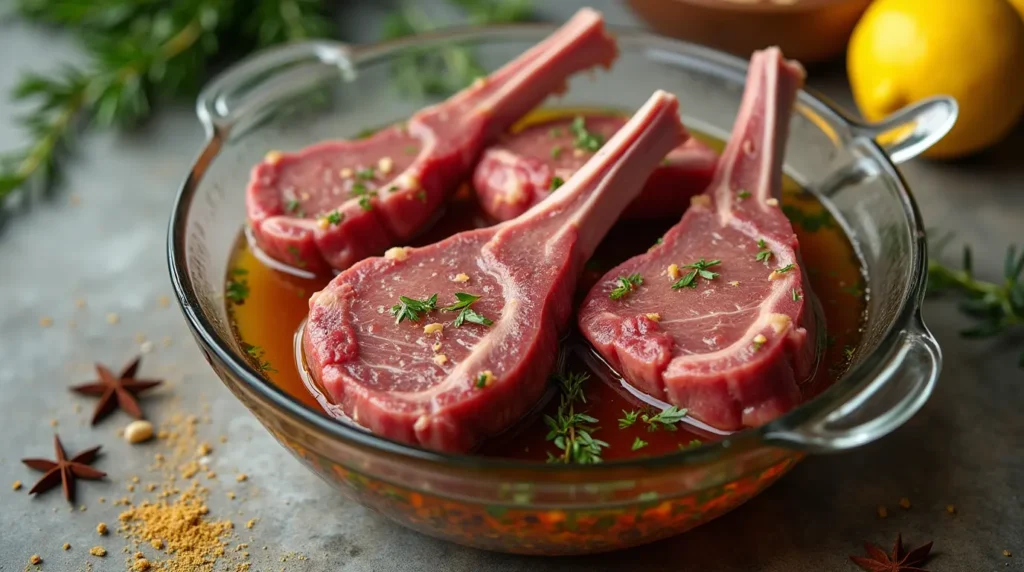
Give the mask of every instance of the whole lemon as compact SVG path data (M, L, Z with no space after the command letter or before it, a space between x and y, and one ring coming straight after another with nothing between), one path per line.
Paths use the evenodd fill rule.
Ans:
M927 152L928 156L945 158L969 155L999 141L1012 129L1024 110L1024 21L1007 0L876 0L868 9L856 27L850 41L847 66L854 99L866 119L876 121L906 105L933 95L952 95L960 105L959 118L950 133Z

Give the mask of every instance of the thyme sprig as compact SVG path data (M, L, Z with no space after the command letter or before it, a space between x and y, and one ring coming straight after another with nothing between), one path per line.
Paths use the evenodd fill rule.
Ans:
M585 413L575 411L578 404L587 404L582 386L590 378L588 373L556 373L555 377L561 393L558 410L555 416L545 415L543 420L549 429L546 439L553 442L559 454L548 453L548 462L561 463L593 464L602 462L601 451L609 446L607 442L594 438L592 434L598 430L597 419Z
M1001 282L989 282L977 278L974 273L972 249L964 245L961 269L956 269L945 266L939 261L938 256L951 237L947 236L936 243L936 254L930 258L928 268L929 275L927 289L930 295L944 294L959 298L959 310L976 322L973 326L960 332L964 338L986 338L1002 335L1019 335L1024 332L1024 250L1013 245L1008 247L1004 257L1003 278ZM1024 350L1018 357L1018 365L1024 369Z
M18 121L31 141L23 148L0 157L0 207L8 198L28 188L48 191L59 179L61 162L71 149L78 133L90 128L132 128L149 118L162 98L193 96L206 77L208 68L230 57L272 44L324 35L331 29L318 0L261 0L250 6L233 0L103 0L19 0L16 11L28 21L76 29L90 60L84 66L65 66L50 74L24 73L12 91L12 100L29 104L30 108Z

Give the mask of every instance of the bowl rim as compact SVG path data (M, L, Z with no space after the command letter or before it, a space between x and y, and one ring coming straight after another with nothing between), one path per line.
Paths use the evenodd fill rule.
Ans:
M875 350L851 366L844 376L819 395L766 425L741 431L722 440L659 456L608 461L597 464L556 464L440 452L402 443L345 425L308 406L264 378L219 335L202 311L189 274L185 244L187 222L199 182L224 143L219 130L210 129L205 143L178 190L168 224L167 257L173 290L186 321L210 360L214 355L244 387L294 422L353 447L435 469L472 471L476 476L497 476L514 470L517 475L545 477L555 474L570 481L609 477L628 469L657 470L701 465L726 453L734 454L763 446L792 449L794 454L803 454L809 449L769 437L799 428L801 423L834 410L877 378L874 373L880 371L899 342L903 329L918 317L924 293L927 249L922 218L903 175L876 141L864 138L862 150L880 167L880 175L894 185L911 238L910 259L911 270L907 293ZM551 32L558 26L544 22L477 27L465 26L360 46L329 40L316 43L342 49L353 66L407 48L420 48L444 42L520 40ZM663 49L713 68L717 73L736 76L739 81L745 81L747 61L718 50L632 28L617 28L612 29L619 42ZM843 110L815 90L805 87L798 95L797 102L836 124L849 129L856 124ZM242 63L231 65L223 74Z

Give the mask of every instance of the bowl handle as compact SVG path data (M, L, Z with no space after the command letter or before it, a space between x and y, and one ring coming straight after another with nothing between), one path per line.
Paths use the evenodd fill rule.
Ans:
M812 452L832 452L845 450L871 442L895 430L915 414L927 400L935 386L941 366L941 353L937 343L917 314L908 327L901 332L901 339L878 368L873 380L851 399L845 401L837 408L821 413L791 429L767 430L766 440Z
M243 118L247 121L257 121L272 110L274 102L302 94L323 85L325 80L340 76L345 80L350 80L356 76L349 57L350 49L346 44L327 41L311 41L285 45L259 52L243 60L217 76L205 86L198 96L196 111L209 136L223 136Z
M895 164L901 164L917 156L935 144L951 130L958 116L958 104L954 98L947 96L937 96L923 100L899 110L877 123L868 124L852 121L851 129L854 136L861 136L875 140L887 153Z

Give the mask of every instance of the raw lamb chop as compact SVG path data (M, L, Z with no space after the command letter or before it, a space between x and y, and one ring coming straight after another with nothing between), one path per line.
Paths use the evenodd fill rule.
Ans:
M635 387L659 399L688 410L690 415L718 429L729 430L761 425L790 410L802 400L799 384L809 376L816 364L814 297L803 274L796 234L779 207L781 168L791 110L805 75L800 65L785 61L777 48L755 53L750 64L744 96L729 143L720 160L714 182L705 194L695 197L689 210L650 252L630 259L604 276L586 298L577 318L582 332L602 356Z
M497 220L506 220L516 217L547 197L585 163L596 149L626 123L626 119L618 116L589 114L538 123L506 136L501 142L488 148L474 171L473 185L483 210ZM711 181L717 160L717 153L696 139L690 139L683 145L671 151L647 181L641 194L623 213L624 218L641 219L681 216L688 206L691 197L704 191Z
M459 233L422 249L392 247L384 257L364 260L338 275L326 288L312 297L303 343L309 373L350 418L379 435L441 451L467 451L510 426L540 399L557 352L558 339L572 313L571 300L578 273L625 206L639 194L643 183L668 151L689 137L678 118L678 103L674 96L658 91L592 159L547 200L516 219L492 227Z
M273 259L314 272L345 268L368 256L381 254L387 247L410 238L435 219L446 198L468 177L482 149L550 94L562 91L569 75L600 65L608 67L618 53L614 40L606 33L601 14L585 8L551 36L487 78L483 78L446 101L416 113L405 126L391 126L363 140L324 142L291 154L272 152L253 170L246 197L248 221L258 246Z

